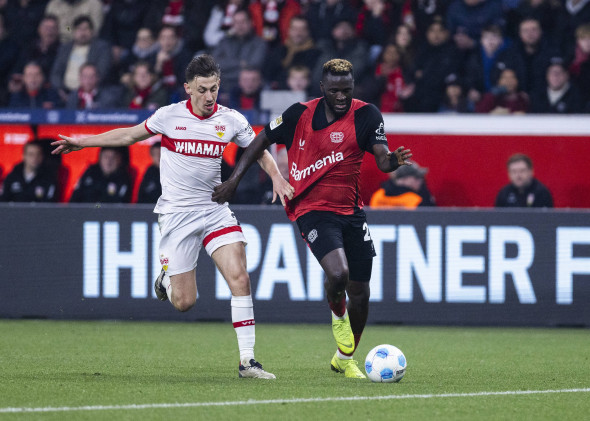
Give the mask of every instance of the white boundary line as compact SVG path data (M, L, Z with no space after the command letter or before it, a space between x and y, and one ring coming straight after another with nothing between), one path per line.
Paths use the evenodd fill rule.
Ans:
M370 396L335 397L317 398L280 399L212 402L174 403L148 404L108 405L69 407L39 407L35 408L21 407L14 407L0 408L0 413L29 413L52 412L93 411L118 410L125 410L181 408L226 406L259 405L265 404L308 403L350 401L375 400L427 399L436 398L451 398L493 396L518 395L553 394L560 393L590 393L590 388L578 388L576 389L538 390L512 391L491 391L485 392L463 393L429 394Z

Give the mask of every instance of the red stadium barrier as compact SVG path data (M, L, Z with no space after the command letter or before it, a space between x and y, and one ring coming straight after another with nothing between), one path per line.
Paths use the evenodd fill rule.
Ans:
M505 164L508 157L516 152L528 154L534 162L536 177L552 191L556 207L569 208L590 208L590 180L587 175L587 159L590 155L590 120L587 116L564 117L509 116L503 117L478 116L414 115L385 115L385 128L391 149L401 145L411 148L417 163L428 168L427 183L440 206L492 207L496 194L507 181ZM5 176L21 158L23 144L35 137L30 125L0 125L0 178ZM98 150L94 148L63 156L63 163L69 173L63 198L68 199L76 182L88 165L97 161ZM36 127L38 137L55 137L59 134L82 136L98 133L118 127L114 125L55 125L43 124ZM360 187L364 202L368 203L371 195L388 176L377 169L372 155L367 154L364 160ZM150 164L149 147L156 139L152 138L130 147L130 164L135 181L134 200L141 177ZM230 163L235 157L235 148L227 148L225 159ZM255 126L255 132L259 131L263 126Z

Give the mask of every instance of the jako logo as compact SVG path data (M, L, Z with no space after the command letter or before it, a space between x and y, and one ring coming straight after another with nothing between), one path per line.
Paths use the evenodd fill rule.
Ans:
M335 153L332 151L331 155L326 156L318 160L303 170L299 171L295 162L293 162L290 173L296 181L298 181L308 176L315 171L320 169L328 164L332 164L336 162L343 161L344 157L342 152Z
M175 130L186 130L186 127L180 126L176 126Z

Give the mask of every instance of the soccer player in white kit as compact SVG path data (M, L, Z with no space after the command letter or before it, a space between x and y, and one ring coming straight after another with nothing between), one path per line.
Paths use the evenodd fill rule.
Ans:
M211 200L213 188L221 183L221 161L224 148L231 141L242 147L247 147L256 135L242 114L216 103L220 82L220 69L211 56L201 55L192 59L187 67L184 88L190 99L158 109L154 114L142 123L133 127L116 129L80 140L60 135L60 140L51 144L56 147L52 154L66 154L86 147L127 146L157 134L162 134L161 174L162 194L155 207L162 236L159 248L162 271L155 284L156 295L162 300L169 299L176 309L183 312L195 305L197 292L196 277L197 258L202 244L226 280L232 294L231 305L232 320L237 336L240 354L239 377L274 379L274 375L264 370L254 357L255 326L249 276L246 269L245 240L238 222L226 203L219 204ZM293 188L281 175L274 160L268 151L264 151L258 162L273 181L273 200L278 196L282 203L293 197Z

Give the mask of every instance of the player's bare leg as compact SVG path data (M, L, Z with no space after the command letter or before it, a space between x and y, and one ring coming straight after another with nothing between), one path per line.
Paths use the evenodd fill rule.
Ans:
M331 369L338 372L344 373L346 377L355 378L363 378L365 377L358 368L356 360L351 359L355 349L355 342L353 332L351 326L351 321L346 306L346 289L349 282L349 275L348 262L343 249L339 248L330 252L321 260L320 264L326 274L325 288L329 305L332 311L332 331L337 344L337 350L331 361Z
M213 252L211 256L220 272L224 277L232 294L231 304L233 325L236 332L240 354L239 377L245 377L271 379L275 378L274 374L265 371L260 363L255 360L254 356L255 334L255 325L249 275L247 271L245 249L242 241L222 246Z

